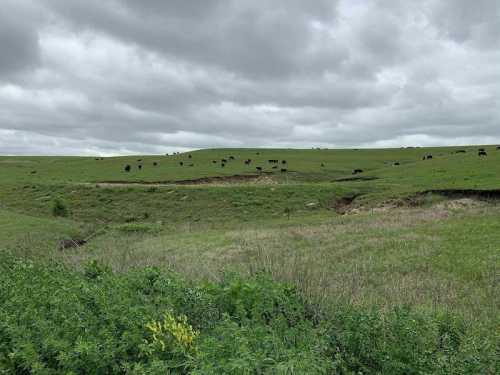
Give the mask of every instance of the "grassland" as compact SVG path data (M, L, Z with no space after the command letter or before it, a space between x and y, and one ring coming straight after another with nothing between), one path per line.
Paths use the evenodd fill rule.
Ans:
M216 149L166 156L140 156L101 158L59 157L0 157L0 247L6 263L34 267L42 274L53 271L59 276L44 287L47 293L59 293L54 285L64 284L67 292L69 279L81 280L80 288L95 290L80 275L106 275L102 293L111 293L116 282L116 293L133 307L142 304L130 294L139 276L147 279L152 267L171 276L180 287L171 293L189 294L182 285L193 285L203 298L215 298L218 314L230 314L229 320L215 318L217 328L196 323L194 327L205 332L199 346L205 357L190 358L183 370L168 370L174 373L436 373L494 373L499 369L493 355L498 348L500 247L500 151L494 146L484 146L489 156L479 158L476 146L464 147L358 150ZM235 321L241 329L272 332L277 348L289 333L261 320L242 325L235 310L219 303L229 274L238 275L231 287L276 290L276 296L293 286L298 303L305 309L299 320L309 325L307 340L282 356L271 350L261 358L251 340L269 340L268 336L250 337L248 331L232 331ZM400 359L414 350L431 350L437 339L425 330L435 326L438 337L443 328L440 316L462 335L461 344L440 359L441 346L428 358ZM129 331L138 336L147 319L160 319L160 305L195 320L209 312L189 308L185 301L158 303L144 296L144 314ZM379 327L398 335L399 345L426 333L432 336L401 353L377 351L388 344L381 336L370 350L352 338L359 333L368 343ZM6 325L0 326L0 370L23 362L2 358L2 346L23 352ZM246 340L246 351L225 352L232 366L209 370L211 363L224 360L209 350L209 344L242 346ZM41 306L15 300L3 285L0 289L11 309L0 310L17 329L21 329L8 312ZM89 238L86 246L60 251L56 246L62 238ZM28 277L20 272L9 277L26 298ZM344 338L341 347L319 341L325 329L334 330L336 339ZM155 373L143 357L142 368L111 370L120 373ZM56 198L69 210L65 217L54 217L53 208ZM28 368L39 361L48 372L59 365L30 357ZM414 331L415 337L407 338L391 324ZM309 372L302 365L318 361L323 368ZM395 309L411 309L409 316L392 315ZM71 367L66 358L65 371L86 372L80 367ZM64 350L75 350L75 344L68 335ZM283 358L305 354L301 364ZM410 321L422 318L422 326L409 327ZM120 344L128 347L137 342L136 337ZM38 324L52 325L50 314ZM373 351L373 358L363 358L363 350ZM165 353L155 353L155 361L164 360ZM266 356L277 363L263 366ZM225 338L222 343L211 342L215 336ZM251 361L237 368L243 356ZM96 295L95 305L107 310ZM460 362L474 359L477 367ZM432 160L422 160L423 155L433 154ZM364 327L357 318L373 323ZM110 372L110 366L92 373ZM352 175L353 169L363 169L363 173ZM276 169L269 159L280 160ZM404 370L400 362L413 363ZM330 350L339 350L340 360ZM132 167L130 172L123 171L126 164ZM264 273L270 282L258 278ZM240 372L245 366L254 370ZM243 162L252 158L250 167ZM222 168L220 159L228 160Z

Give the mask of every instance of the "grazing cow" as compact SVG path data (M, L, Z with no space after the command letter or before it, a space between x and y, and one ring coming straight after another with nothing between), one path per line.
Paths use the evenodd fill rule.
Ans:
M79 247L87 243L87 241L83 239L63 239L58 242L58 249L62 251L66 249Z
M229 156L230 161L231 160L235 160L234 156Z
M456 154L461 153L466 153L466 150L462 150L464 149L455 151L455 153L458 153Z
M363 173L363 170L361 169L354 169L352 173L353 175L361 173Z
M37 172L36 170L33 170L29 173L34 174L38 173Z
M279 171L283 172L287 172L287 169L285 168L283 168Z
M142 166L140 163L138 166L139 171L140 170L142 170Z
M188 158L190 158L191 160L192 156L191 153L190 155L189 153Z
M484 151L480 151L478 152L478 156L487 156L487 152L483 150Z
M137 159L137 162L141 162L143 160L141 159Z
M243 162L247 165L250 165L251 161L251 159L248 159Z
M225 167L225 164L223 163L221 163L221 167Z
M422 160L428 160L433 159L433 155L429 154L430 155L425 155Z
M212 160L212 163L215 164L218 162L216 160Z
M256 152L256 155L260 155L260 152Z
M484 148L480 148L479 147L478 152L485 152L485 149Z
M399 162L396 162L392 165L397 166L401 165L400 164Z
M159 164L157 162L153 162L153 166L157 166Z
M282 164L287 164L287 161L286 160L282 160Z
M500 146L497 146L496 149L499 150L500 150Z
M272 169L277 169L279 167L277 166L273 166Z
M223 163L227 163L228 162L227 159L221 159L222 164Z
M180 163L179 161L179 165L182 166L185 164L181 161Z
M325 167L325 164L323 163L321 163L321 167Z
M262 167L256 167L256 170L260 172L262 172Z
M131 167L128 163L124 168L125 172L130 172L131 168Z

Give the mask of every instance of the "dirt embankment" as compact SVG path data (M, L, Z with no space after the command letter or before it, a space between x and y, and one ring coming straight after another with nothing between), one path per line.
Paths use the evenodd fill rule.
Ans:
M185 185L214 185L218 186L244 184L261 184L265 185L278 183L272 175L264 172L264 173L257 175L242 175L220 176L206 177L186 180L168 181L154 181L150 182L146 181L100 181L93 183L86 183L89 185L97 185L103 187L116 187L139 186L155 187L160 186Z

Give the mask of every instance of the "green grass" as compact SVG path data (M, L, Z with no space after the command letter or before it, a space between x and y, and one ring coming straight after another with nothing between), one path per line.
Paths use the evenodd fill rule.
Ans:
M473 346L489 354L498 343L499 308L498 275L500 268L500 209L497 201L453 200L435 194L417 195L424 191L440 189L500 189L500 151L487 145L488 157L479 158L475 147L368 150L304 150L234 149L202 150L176 156L137 156L110 158L46 157L0 157L0 256L10 253L36 268L40 275L11 274L20 297L11 301L12 312L26 305L26 315L40 308L41 300L26 295L28 283L41 283L46 293L56 293L59 283L84 316L97 316L84 324L111 318L102 312L112 306L96 301L102 293L123 296L122 310L145 302L147 313L139 319L158 319L160 314L158 301L135 300L136 269L149 275L152 266L172 271L182 279L174 285L197 285L196 292L181 288L176 293L202 293L207 299L212 287L218 290L217 304L229 287L225 284L228 273L238 274L235 288L275 289L275 281L293 287L300 301L307 340L289 348L286 343L305 332L288 331L279 325L270 327L260 321L242 327L235 318L239 311L218 307L219 313L230 315L204 331L203 356L188 365L202 373L223 373L210 367L228 357L228 366L263 366L272 359L276 369L316 362L322 364L323 373L378 373L401 373L402 360L415 364L411 369L431 373L447 360L423 355L443 328L441 318L452 327L458 320L467 328L466 345L452 355L456 373L467 373L468 368L492 369L491 362L470 351ZM51 358L48 367L60 360L45 351L54 343L41 341L34 353L21 338L24 330L41 337L18 322L11 326L21 331L17 336L0 324L0 373L3 363L2 350L10 345L27 357L16 358L15 366L38 366L41 358ZM108 354L127 363L129 373L152 373L163 357L155 357L151 363L131 355L144 335L142 325L129 321L125 324L135 336L116 343L127 350ZM108 338L100 337L83 346L69 338L61 344L73 359L79 356L92 363ZM61 238L88 238L86 246L60 251L55 248ZM191 320L213 310L189 310L190 302L184 301L174 303L176 311L188 313ZM108 283L92 289L85 277L107 273L107 266L117 273L109 273ZM176 181L225 176L230 178L209 183L180 185ZM274 172L267 159L287 160L288 173ZM62 368L79 373L82 362L67 360ZM76 296L80 287L96 295L82 302ZM355 197L348 214L342 216L339 204ZM58 200L67 209L61 218L52 210ZM421 368L405 356L417 349ZM253 181L229 180L234 175L255 175ZM259 347L259 339L272 342L276 351ZM235 156L223 169L212 161ZM54 322L48 315L39 322L49 330ZM386 334L399 344L401 354L384 339ZM65 299L53 302L65 317ZM324 329L333 331L330 343L323 342ZM58 276L44 284L43 275L53 272ZM264 272L273 282L255 281ZM351 174L356 167L365 170L359 177ZM254 169L258 164L265 168L262 177ZM0 285L0 295L14 296ZM125 164L134 166L129 174L122 170ZM249 157L254 161L249 168L242 162ZM433 160L421 160L424 154L433 154ZM76 290L69 286L70 280L78 280ZM116 366L118 362L109 359L102 364ZM458 149L468 149L466 154L453 153ZM481 367L467 367L473 362L481 363ZM344 340L341 350L334 340ZM135 168L141 158L143 170ZM302 362L293 362L292 357L303 358ZM381 337L374 333L385 327ZM63 271L53 271L64 263ZM331 317L339 312L338 321Z

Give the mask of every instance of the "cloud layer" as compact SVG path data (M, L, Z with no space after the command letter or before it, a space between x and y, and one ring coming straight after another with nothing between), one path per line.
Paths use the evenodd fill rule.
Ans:
M0 154L94 154L159 153L207 147L380 147L500 142L500 3L496 0L467 1L321 0L306 2L299 0L254 1L250 0L144 0L87 0L3 0L0 15Z

